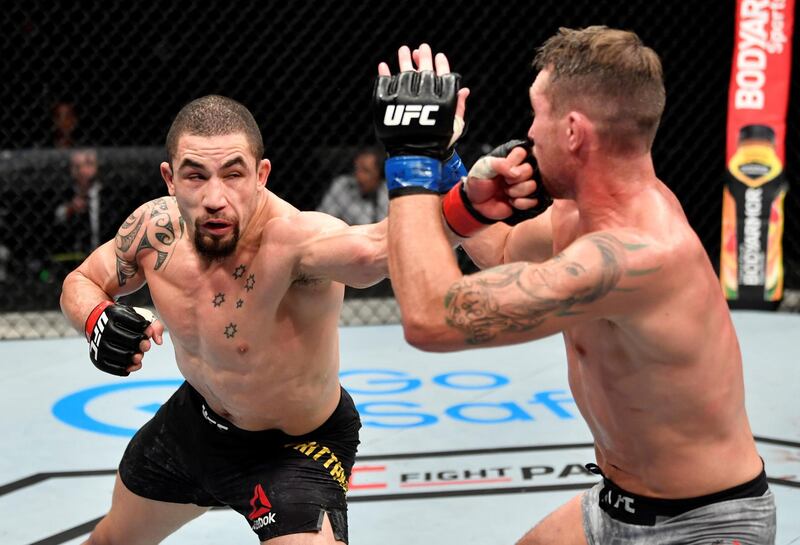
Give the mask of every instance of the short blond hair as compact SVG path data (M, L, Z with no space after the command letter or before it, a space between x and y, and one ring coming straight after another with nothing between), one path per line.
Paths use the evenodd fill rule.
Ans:
M536 70L549 70L549 82L544 92L555 112L560 114L573 109L583 111L594 121L610 146L623 151L634 149L650 149L664 109L665 95L662 66L658 55L643 43L635 33L602 26L592 26L582 29L560 28L557 34L548 39L538 51L533 63Z

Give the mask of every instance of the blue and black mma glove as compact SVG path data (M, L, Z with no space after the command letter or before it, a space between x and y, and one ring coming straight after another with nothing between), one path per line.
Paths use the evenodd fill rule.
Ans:
M129 376L127 368L133 365L132 357L140 350L139 346L141 341L148 337L143 333L150 323L156 319L149 310L115 303L111 301L103 301L92 310L85 323L85 334L90 346L89 355L93 364L102 371L119 376Z
M535 218L546 210L552 203L552 199L545 189L540 177L537 164L531 152L532 144L525 140L511 140L493 149L477 161L470 170L467 177L449 190L442 203L443 213L445 220L452 231L462 237L468 237L486 226L500 221L512 226L529 219ZM533 167L533 179L536 183L536 189L527 198L537 199L537 205L531 208L524 210L517 209L512 206L512 212L510 216L497 220L486 217L475 208L468 197L465 185L467 178L489 179L498 175L491 166L491 158L498 157L506 157L515 147L521 147L527 151L526 162Z
M461 132L463 121L454 129L456 104L460 81L460 75L454 73L439 75L432 71L406 71L390 76L377 76L373 93L373 111L376 134L386 149L385 174L390 198L412 194L439 194L447 191L465 174L463 165L453 149L455 131ZM443 179L443 169L447 177Z

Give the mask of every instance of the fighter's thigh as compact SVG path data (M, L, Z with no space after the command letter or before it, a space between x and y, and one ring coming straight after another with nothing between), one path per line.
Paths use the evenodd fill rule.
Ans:
M306 532L281 536L261 542L264 545L332 545L334 544L345 545L344 541L336 541L331 524L326 512L320 532Z
M129 491L117 474L112 499L112 505L110 510L93 531L89 541L90 544L104 545L108 544L143 545L156 544L186 523L204 513L208 508L195 505L164 502L143 498Z
M516 545L587 545L582 518L582 508L581 503L582 493L573 498L546 517L518 541Z

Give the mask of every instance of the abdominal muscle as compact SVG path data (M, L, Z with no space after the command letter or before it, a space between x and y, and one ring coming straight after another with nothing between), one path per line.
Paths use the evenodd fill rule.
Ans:
M692 364L670 365L658 361L641 365L618 359L613 362L600 357L590 361L587 355L580 356L568 342L569 378L574 398L594 437L597 462L607 477L629 492L644 496L664 498L689 498L714 493L753 480L763 468L757 453L744 409L740 370L732 365L714 369L691 369Z
M334 411L339 401L340 393L338 374L338 340L335 331L332 335L319 334L315 343L303 343L304 335L295 342L273 342L270 335L264 334L259 342L260 346L248 346L246 351L207 347L192 353L175 340L175 352L178 366L185 378L203 397L213 411L241 429L252 431L279 429L290 435L300 435L318 428Z

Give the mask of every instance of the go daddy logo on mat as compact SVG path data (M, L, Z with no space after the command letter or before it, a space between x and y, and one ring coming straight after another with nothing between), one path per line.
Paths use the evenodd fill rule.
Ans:
M497 401L463 402L465 392L501 390L511 385L511 378L497 372L475 371L452 371L434 375L427 382L418 376L402 371L382 369L343 370L340 374L342 385L353 395L364 426L382 428L410 428L434 425L445 420L481 425L500 424L541 419L570 420L577 418L574 400L566 389L551 389L529 392L522 398ZM416 397L427 400L423 403L402 399L419 391L421 395ZM457 402L442 406L449 399Z
M390 369L357 369L341 371L340 376L343 386L353 395L364 426L378 428L411 428L432 426L447 421L478 425L494 425L548 419L554 421L574 420L577 415L573 399L566 389L550 389L528 392L518 398L495 401L464 401L466 392L507 390L513 381L501 373L471 370L445 372L426 378L408 372ZM131 437L139 427L147 421L174 390L182 383L183 379L165 379L161 380L129 380L83 389L61 398L53 405L52 412L57 419L73 427L101 434L124 437Z

